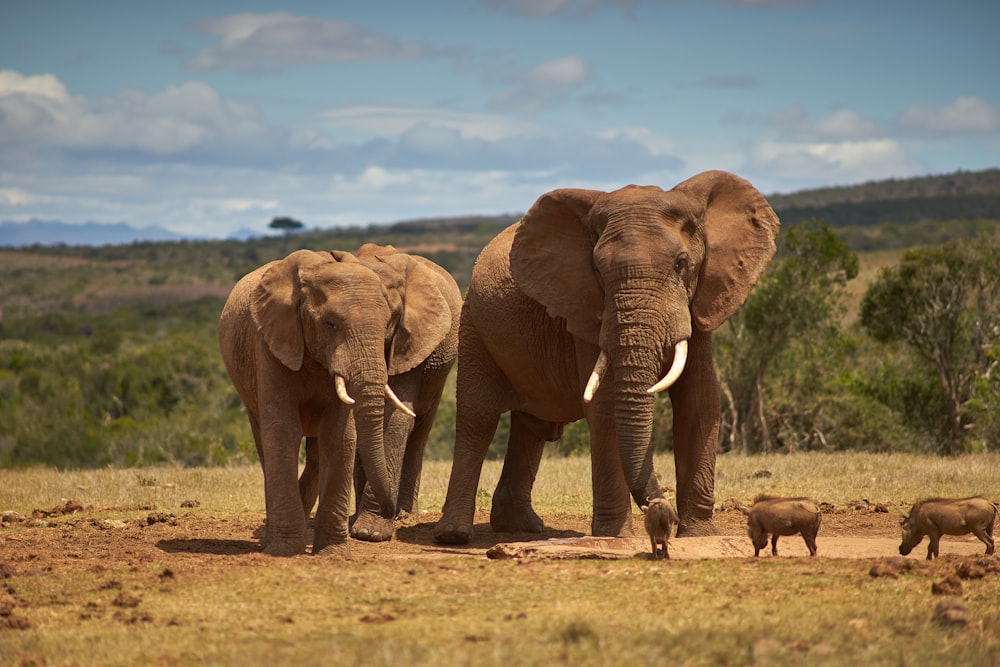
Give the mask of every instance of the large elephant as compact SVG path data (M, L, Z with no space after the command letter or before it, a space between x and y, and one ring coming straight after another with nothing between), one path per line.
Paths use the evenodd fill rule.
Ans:
M673 410L673 432L680 534L712 534L715 462L720 411L718 385L713 366L711 334L741 306L774 253L779 220L765 199L748 181L721 170L698 174L668 191L655 187L629 186L613 192L561 188L541 196L521 220L496 236L477 259L461 318L458 367L455 455L442 517L434 530L437 542L463 544L471 539L476 495L482 464L501 413L511 411L509 442L501 476L492 499L491 526L498 531L540 531L544 525L531 506L531 492L545 442L557 440L566 424L586 417L590 431L593 497L592 534L614 536L632 533L630 495L639 506L662 494L653 471L651 442L654 393L669 387Z
M416 497L423 447L447 376L456 356L461 295L452 276L426 259L397 252L393 247L367 244L356 253L300 250L249 273L237 283L224 306L219 325L219 343L228 373L245 404L263 470L267 521L262 547L266 554L286 556L305 552L306 517L318 495L312 552L349 557L348 516L356 453L367 482L367 490L359 492L353 532L362 539L390 539L400 500L411 505ZM296 481L302 436L306 437L307 465L300 483Z

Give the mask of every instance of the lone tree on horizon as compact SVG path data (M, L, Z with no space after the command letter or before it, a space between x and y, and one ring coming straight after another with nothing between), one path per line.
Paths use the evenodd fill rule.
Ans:
M303 228L305 224L300 221L291 217L284 216L273 217L269 225L269 227L276 230L281 230L288 234Z

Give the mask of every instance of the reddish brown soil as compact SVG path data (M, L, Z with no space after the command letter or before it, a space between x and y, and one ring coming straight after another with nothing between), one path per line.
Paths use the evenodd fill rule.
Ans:
M0 535L0 577L33 573L69 571L114 571L156 562L164 564L166 572L174 567L197 565L198 570L209 575L213 569L265 561L270 558L258 552L258 542L263 530L263 513L220 514L194 508L165 511L156 508L83 507L71 501L62 506L33 512L29 517L6 517ZM476 518L476 533L471 545L460 547L440 545L433 542L433 529L439 514L427 513L401 521L393 541L374 544L351 539L352 560L361 562L392 559L409 559L461 555L481 559L487 556L546 558L622 558L649 557L649 541L643 534L624 539L588 538L589 517L572 515L546 516L547 528L542 534L493 533L488 524L488 512L480 511ZM899 518L895 514L864 509L832 509L825 512L818 542L820 558L876 558L898 556ZM715 558L752 556L753 551L745 532L745 517L736 509L723 509L714 517L721 536L698 538L671 538L670 546L672 558ZM985 546L971 536L943 539L940 554L982 555ZM782 537L778 544L781 557L808 554L800 536ZM926 553L926 540L910 553L910 559L922 559ZM113 517L138 509L141 518L124 521ZM641 517L633 521L637 531L642 531ZM539 540L555 540L540 546Z

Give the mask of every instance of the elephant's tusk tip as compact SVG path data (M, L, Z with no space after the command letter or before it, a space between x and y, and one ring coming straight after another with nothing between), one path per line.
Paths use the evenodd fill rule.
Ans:
M355 400L347 393L346 383L342 376L337 375L335 379L335 387L338 398L346 405L355 405Z
M384 388L386 396L394 406L405 414L412 418L416 418L415 412L402 402L391 388L387 382Z

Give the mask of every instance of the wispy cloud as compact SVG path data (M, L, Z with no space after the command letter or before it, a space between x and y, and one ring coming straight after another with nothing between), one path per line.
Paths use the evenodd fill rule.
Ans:
M193 150L244 151L249 143L266 141L275 130L266 127L254 106L244 102L222 98L207 84L190 81L153 93L128 89L114 96L93 100L70 95L61 81L52 74L29 76L3 69L0 73L0 145L10 148L25 147L29 150L99 151L119 151L160 156L176 155Z
M247 72L270 72L283 65L311 65L365 61L394 61L411 60L440 54L424 43L402 41L394 37L370 31L351 22L301 16L280 12L267 14L241 13L214 19L204 19L193 25L196 30L219 38L219 43L203 50L184 63L186 67L199 70L226 69Z
M723 90L742 89L751 89L761 87L761 82L756 76L744 74L728 74L711 76L687 85L692 87Z
M496 95L490 102L490 108L502 111L527 113L540 111L561 104L570 90L577 88L591 81L593 74L588 64L579 56L567 56L539 64L529 69L516 71L508 74L505 79L516 85L510 89Z
M980 97L972 96L958 97L952 104L935 107L924 105L914 105L905 110L898 119L899 125L908 130L929 133L949 133L972 134L993 132L1000 129L1000 107Z
M637 8L640 0L482 0L482 5L490 10L530 19L541 19L555 17L577 19L586 17L600 9L604 8L621 11L629 14Z

